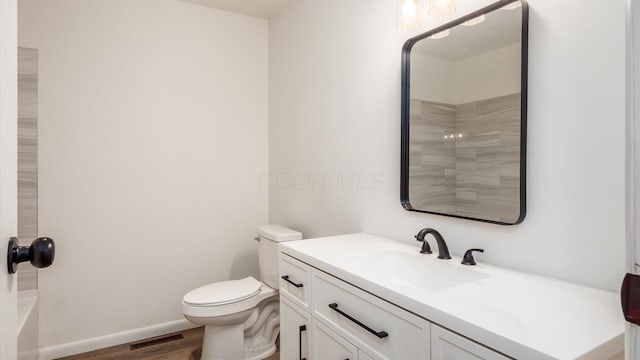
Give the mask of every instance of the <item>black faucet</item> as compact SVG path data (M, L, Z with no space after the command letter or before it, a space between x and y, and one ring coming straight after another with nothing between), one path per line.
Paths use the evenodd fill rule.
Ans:
M473 253L474 251L483 253L485 251L482 249L477 249L473 248L475 249L470 249L466 251L463 257L461 264L466 265L476 265L475 258L474 260Z
M436 240L439 252L438 259L451 259L448 248L444 239L440 233L436 230L431 228L424 228L418 232L418 233L415 237L417 240L423 242L422 248L420 253L424 253L431 254L432 252L429 245L425 239L426 235L432 234Z

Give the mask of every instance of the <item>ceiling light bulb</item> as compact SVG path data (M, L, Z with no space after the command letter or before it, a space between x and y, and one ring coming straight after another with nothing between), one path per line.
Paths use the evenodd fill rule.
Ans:
M486 17L485 15L481 15L477 17L467 21L462 24L465 26L471 26L479 24L485 21Z
M405 0L401 10L404 17L411 17L415 16L417 11L417 7L415 1L413 0Z
M447 30L442 31L438 33L432 35L428 38L435 39L441 39L448 36L450 34L450 30L447 29Z
M502 7L502 9L509 10L511 10L516 9L521 7L522 5L521 1L516 1L514 2L509 4Z

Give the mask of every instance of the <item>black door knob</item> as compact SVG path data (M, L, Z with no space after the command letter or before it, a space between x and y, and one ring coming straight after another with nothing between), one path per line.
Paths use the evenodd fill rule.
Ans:
M55 244L53 239L48 237L41 237L34 240L30 246L18 246L18 238L12 237L9 242L8 251L7 264L9 273L12 274L16 272L19 263L29 261L35 268L44 268L49 266L53 263L55 255Z

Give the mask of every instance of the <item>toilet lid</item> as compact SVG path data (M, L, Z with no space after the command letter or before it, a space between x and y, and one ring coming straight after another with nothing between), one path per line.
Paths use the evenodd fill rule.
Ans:
M236 302L250 298L258 294L261 283L252 277L248 277L238 280L233 280L218 282L197 288L186 294L183 299L184 303L195 306L220 305Z

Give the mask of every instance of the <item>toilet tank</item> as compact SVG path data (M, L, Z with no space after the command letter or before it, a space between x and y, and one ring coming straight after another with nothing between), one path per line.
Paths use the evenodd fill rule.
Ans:
M303 238L300 232L278 225L265 225L257 228L259 243L259 262L260 280L269 286L274 289L278 289L278 267L279 245L280 242L299 240Z

